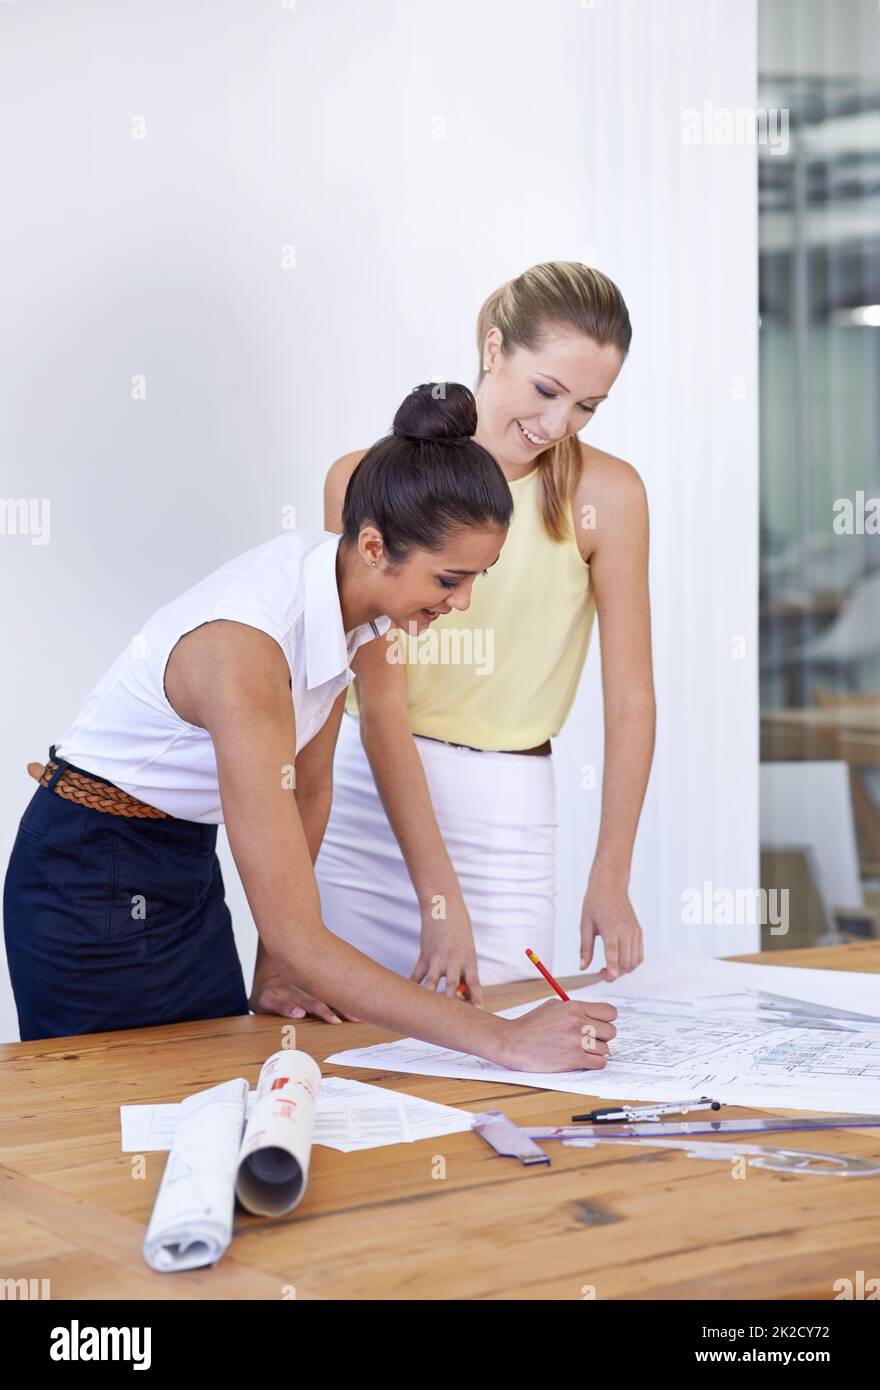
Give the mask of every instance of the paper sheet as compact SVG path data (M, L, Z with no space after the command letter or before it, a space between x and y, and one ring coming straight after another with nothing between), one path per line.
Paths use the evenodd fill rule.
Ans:
M620 981L589 986L571 994L573 999L610 1001L619 1010L611 1058L604 1069L553 1073L514 1072L474 1056L410 1039L334 1054L328 1063L427 1075L505 1083L615 1099L663 1101L707 1093L730 1104L861 1114L880 1112L880 977L855 973L745 964L672 954L654 958ZM504 1011L504 1017L518 1017L543 1000Z
M321 1081L312 1143L348 1152L467 1131L471 1124L471 1113L413 1096L399 1094L364 1082L337 1077L324 1077ZM123 1152L168 1151L171 1147L181 1111L181 1103L122 1105L120 1111ZM249 1112L257 1092L250 1092L247 1103Z
M415 1142L421 1139L470 1130L472 1113L346 1078L328 1077L323 1079L314 1141L345 1152L394 1144Z

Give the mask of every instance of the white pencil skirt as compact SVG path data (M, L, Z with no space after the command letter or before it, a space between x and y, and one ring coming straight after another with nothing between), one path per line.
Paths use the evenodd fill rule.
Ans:
M456 872L471 919L482 984L491 984L532 977L535 971L524 956L528 946L548 963L552 962L555 915L555 867L556 815L553 756L469 750L415 735L438 825ZM360 737L357 718L344 714L335 755L333 807L316 866L324 921L330 930L388 968L409 977L419 956L421 923L417 898L399 847L384 811Z

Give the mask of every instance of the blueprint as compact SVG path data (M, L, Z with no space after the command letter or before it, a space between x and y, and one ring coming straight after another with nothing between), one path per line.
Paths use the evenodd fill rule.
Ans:
M599 983L571 992L571 999L609 1001L618 1009L611 1056L604 1069L556 1073L513 1072L481 1058L410 1039L334 1054L327 1063L551 1089L579 1095L635 1101L667 1101L708 1094L728 1104L870 1115L880 1111L880 978L836 972L760 966L678 957L649 962L615 984ZM772 987L778 983L802 985L807 998L787 996ZM503 1011L504 1017L516 1017L537 1005L532 1003Z

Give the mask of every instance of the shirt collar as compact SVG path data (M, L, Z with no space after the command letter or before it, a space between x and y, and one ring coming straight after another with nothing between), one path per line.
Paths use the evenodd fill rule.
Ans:
M345 633L336 578L336 561L341 535L328 533L326 538L310 549L303 563L304 624L307 687L311 690L343 673L350 674L350 662L358 648L366 642L384 634L391 625L391 618L385 614Z

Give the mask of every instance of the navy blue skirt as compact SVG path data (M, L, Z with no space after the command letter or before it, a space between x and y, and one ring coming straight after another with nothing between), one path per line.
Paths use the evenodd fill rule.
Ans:
M87 808L39 785L21 819L4 884L4 931L7 956L22 1041L246 1014L249 1010L216 848L217 826L176 819L139 820Z

